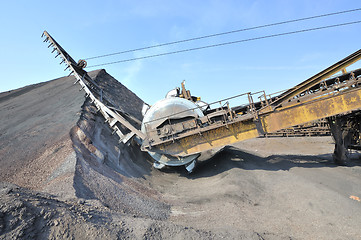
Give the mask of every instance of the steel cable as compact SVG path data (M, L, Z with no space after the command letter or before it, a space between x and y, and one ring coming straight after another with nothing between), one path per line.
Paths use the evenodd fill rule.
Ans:
M308 17L290 20L274 23L257 26L248 28L241 29L225 32L214 34L198 37L182 40L171 42L155 45L139 48L128 50L113 53L96 56L87 58L84 59L87 60L106 57L132 52L149 49L159 47L176 44L192 41L208 38L224 35L235 33L239 32L253 30L268 27L274 26L291 23L302 21L319 18L348 13L352 12L359 11L361 10L361 8L358 8L354 9L348 10L319 15Z
M114 64L118 63L122 63L132 61L162 56L175 54L192 51L198 50L215 47L223 46L228 45L245 42L257 40L281 36L294 34L306 32L313 31L330 28L343 26L361 23L361 20L358 21L350 22L319 27L299 30L295 31L288 32L269 35L251 38L234 41L204 46L186 49L179 50L170 52L168 52L140 57L133 58L116 61L106 63L98 64L87 67L88 68L96 67Z

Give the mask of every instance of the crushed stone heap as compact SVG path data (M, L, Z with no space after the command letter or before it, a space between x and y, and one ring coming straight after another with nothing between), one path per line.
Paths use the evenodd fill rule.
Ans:
M0 94L0 239L189 239L330 239L361 239L361 209L361 166L359 159L352 159L348 167L335 166L332 162L333 143L331 137L289 138L273 138L253 139L228 146L211 158L200 162L195 172L188 174L184 168L165 169L161 171L152 168L152 162L148 154L142 152L134 140L127 145L119 143L117 135L113 134L101 115L75 83L74 77L64 77L58 79L29 86ZM104 70L96 70L88 74L102 88L106 97L113 105L137 119L142 120L141 110L143 101Z

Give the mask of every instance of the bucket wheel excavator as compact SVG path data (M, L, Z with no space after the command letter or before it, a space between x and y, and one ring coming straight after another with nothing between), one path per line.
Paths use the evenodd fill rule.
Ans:
M186 90L184 80L181 84L181 88L176 88L170 91L166 94L165 98L157 102L153 105L151 107L145 104L142 112L144 116L141 127L141 131L149 136L158 135L162 134L167 136L176 134L188 129L196 127L197 119L204 117L204 112L202 109L208 105L200 100L200 97L191 96L190 91ZM195 166L196 160L201 154L197 153L183 156L174 155L170 155L166 153L161 153L148 148L149 155L155 160L154 167L160 169L166 166L180 166L184 165L189 172L191 172ZM152 141L152 138L146 138L149 147L149 140Z
M53 47L67 67L76 78L79 83L109 124L119 136L121 142L126 143L133 138L137 139L142 151L146 151L154 160L154 167L161 168L168 166L185 166L188 171L192 172L200 155L205 152L214 149L218 149L230 144L271 133L294 126L322 119L328 119L336 145L334 155L335 162L344 163L347 150L351 145L356 149L355 142L359 142L361 127L357 129L353 128L352 134L345 134L345 119L359 119L361 106L361 69L346 72L346 68L361 59L361 50L357 51L292 88L275 95L268 95L263 91L253 93L249 92L208 104L193 96L186 89L183 81L180 88L176 88L168 92L165 98L150 106L146 104L142 108L143 118L140 130L128 120L129 114L115 109L102 95L102 89L92 80L84 69L87 61L81 60L77 62L52 38L48 32L44 31L45 42L49 42L49 47ZM239 106L229 107L229 100L235 101L244 96L249 102ZM115 123L119 123L129 131L126 133L121 131ZM259 101L253 101L254 95L259 95ZM351 122L348 126L356 126Z

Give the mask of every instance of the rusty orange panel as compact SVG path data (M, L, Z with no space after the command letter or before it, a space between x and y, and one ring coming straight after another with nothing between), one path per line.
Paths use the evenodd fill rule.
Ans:
M339 114L345 113L350 111L355 110L361 109L361 89L351 91L338 95L316 100L312 102L309 102L281 110L273 112L264 116L260 117L265 132L273 132L290 127L296 125L300 125L308 122L317 120L323 118L333 116Z
M197 133L193 135L179 139L174 142L164 143L156 146L157 152L161 151L161 152L172 155L184 156L201 152L215 148L222 147L226 145L241 141L259 136L256 126L252 119L251 120L236 122L227 126L223 126L204 132L201 134Z

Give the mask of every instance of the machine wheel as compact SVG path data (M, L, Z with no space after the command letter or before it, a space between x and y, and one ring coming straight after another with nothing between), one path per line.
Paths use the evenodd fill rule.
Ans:
M77 64L77 66L83 69L84 68L87 66L87 62L85 60L81 59L80 59Z
M184 157L173 156L164 154L160 154L155 152L148 152L151 157L156 161L153 165L156 169L161 169L166 166L185 166L188 172L192 172L195 166L196 159L200 156L200 154L196 154Z

